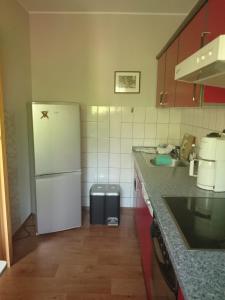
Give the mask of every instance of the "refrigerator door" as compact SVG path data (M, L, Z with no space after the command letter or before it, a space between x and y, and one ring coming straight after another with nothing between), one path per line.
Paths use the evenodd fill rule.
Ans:
M37 233L40 234L55 232L73 228L81 226L81 192L80 188L81 184L81 172L74 172L70 173L58 174L36 177L36 188L37 210Z
M35 166L35 175L52 174L56 173L69 172L80 170L80 122L79 105L75 103L63 104L44 104L32 103L33 131Z

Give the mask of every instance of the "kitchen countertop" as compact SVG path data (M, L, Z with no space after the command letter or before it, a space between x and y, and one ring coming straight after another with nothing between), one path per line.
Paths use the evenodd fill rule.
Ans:
M145 160L140 152L136 152L134 146L133 151L135 166L147 192L153 208L155 217L157 218L164 240L180 286L186 300L210 300L215 299L220 300L225 299L225 250L192 250L188 249L184 242L172 216L169 211L162 197L167 196L205 197L218 198L225 198L225 193L217 193L200 189L196 185L196 178L189 176L187 167L162 167L154 166L150 167Z

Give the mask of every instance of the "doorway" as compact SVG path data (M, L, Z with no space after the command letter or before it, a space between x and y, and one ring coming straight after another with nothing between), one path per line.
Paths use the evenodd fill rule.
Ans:
M8 185L7 162L6 156L5 139L4 115L3 99L2 84L1 77L0 76L0 261L2 260L7 262L8 267L10 267L12 260L12 237L11 232L10 211L9 204Z

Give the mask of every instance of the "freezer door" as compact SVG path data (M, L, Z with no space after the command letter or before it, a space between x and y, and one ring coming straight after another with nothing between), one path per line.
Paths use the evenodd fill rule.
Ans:
M46 176L42 176L36 179L36 191L37 213L37 233L40 234L55 232L77 227L81 226L81 172L74 172L72 173L60 174L56 175Z
M34 147L35 167L35 175L69 172L80 170L80 123L79 104L41 104L33 103L32 106L33 128Z

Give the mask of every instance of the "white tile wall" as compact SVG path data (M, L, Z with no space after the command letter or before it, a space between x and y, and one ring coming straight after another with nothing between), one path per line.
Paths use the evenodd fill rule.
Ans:
M185 132L195 135L197 139L197 144L199 144L200 139L204 136L210 132L222 132L225 128L225 107L216 108L214 107L208 108L210 107L205 107L201 108L196 108L182 109L181 116L181 122L180 133L182 137Z
M157 109L154 107L135 107L105 106L83 106L81 110L82 155L82 169L83 173L82 180L82 202L84 206L89 206L89 190L92 184L97 183L118 183L121 187L121 206L133 206L133 167L132 146L154 146L160 143L165 143L169 141L180 144L180 131L181 109Z
M144 130L145 132L145 125L144 123L134 123L133 126L133 138L136 139L144 139L145 134ZM141 121L143 122L143 120Z
M133 134L132 128L132 124L130 123L122 123L121 126L121 138L132 138Z

